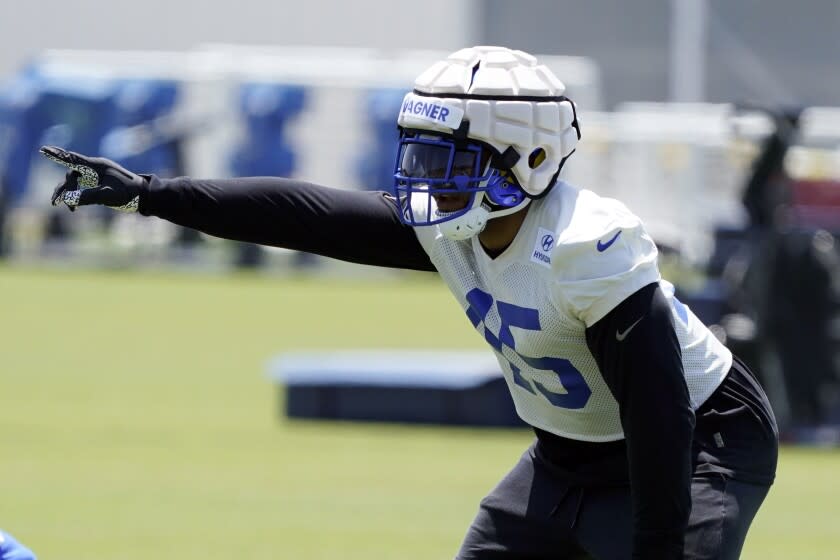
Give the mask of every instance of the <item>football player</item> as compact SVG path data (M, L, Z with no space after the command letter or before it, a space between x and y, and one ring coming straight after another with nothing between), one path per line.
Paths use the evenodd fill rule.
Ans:
M775 476L778 431L769 403L752 373L675 297L673 286L659 276L656 246L639 219L621 203L565 183L558 177L564 163L576 148L581 129L574 103L564 96L564 84L531 55L499 46L461 49L420 74L397 115L400 135L394 182L394 194L333 189L282 178L245 178L224 180L166 179L133 173L110 161L45 146L42 153L71 169L53 194L53 204L99 204L161 218L220 237L283 247L371 265L437 271L472 324L497 356L519 416L532 426L537 437L515 466L482 502L458 554L459 559L583 558L614 559L738 558L746 533Z

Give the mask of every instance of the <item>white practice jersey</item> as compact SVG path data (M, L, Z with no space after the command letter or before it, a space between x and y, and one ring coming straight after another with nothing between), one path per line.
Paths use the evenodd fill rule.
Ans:
M447 239L435 225L414 228L420 243L475 327L495 351L519 415L528 424L563 437L596 442L623 439L617 402L613 398L586 343L585 329L598 321L629 296L648 284L658 281L672 308L677 335L681 344L685 378L694 409L700 406L720 384L732 364L732 354L685 305L675 299L673 285L661 279L657 264L657 248L640 221L621 203L559 181L545 198L534 201L513 243L494 260L487 256L476 237L464 242ZM426 202L416 193L412 205L417 216L426 211Z

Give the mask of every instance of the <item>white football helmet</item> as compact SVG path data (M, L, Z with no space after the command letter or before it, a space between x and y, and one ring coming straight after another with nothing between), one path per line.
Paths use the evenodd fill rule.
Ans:
M413 226L440 224L443 234L453 239L467 239L481 232L488 220L522 210L531 200L544 196L554 184L564 162L575 149L580 133L574 103L564 96L565 86L549 69L527 53L502 47L480 46L460 50L430 67L416 79L413 91L404 97L398 119L400 143L395 172L395 191L402 221ZM412 205L412 195L419 196L426 211L420 212ZM459 197L458 209L452 210L452 197ZM460 208L461 198L468 202Z

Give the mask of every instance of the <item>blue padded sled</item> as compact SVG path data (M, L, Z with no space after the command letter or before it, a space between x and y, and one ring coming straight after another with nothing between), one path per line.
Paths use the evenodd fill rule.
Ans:
M283 354L269 363L269 375L281 385L281 413L292 418L330 419L484 426L523 426L516 413L507 386L494 355L489 352L457 351L424 352L396 350L373 351L311 352Z

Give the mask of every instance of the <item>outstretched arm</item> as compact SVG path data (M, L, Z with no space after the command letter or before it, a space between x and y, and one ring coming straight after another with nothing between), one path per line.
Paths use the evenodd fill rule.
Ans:
M161 217L177 224L219 237L309 252L356 263L387 267L431 271L435 270L412 229L401 222L393 199L383 192L363 192L328 188L290 179L266 177L213 180L199 180L186 177L170 179L138 175L105 158L88 157L54 147L45 147L40 150L45 156L70 169L63 183L56 188L52 200L54 205L65 204L72 210L82 205L101 204L119 210Z
M186 178L162 179L152 176L140 194L139 213L153 215L219 237L309 252L356 263L388 267L433 271L433 267L411 228L401 223L393 200L383 192L365 192L335 189L283 178L241 178L209 181Z

